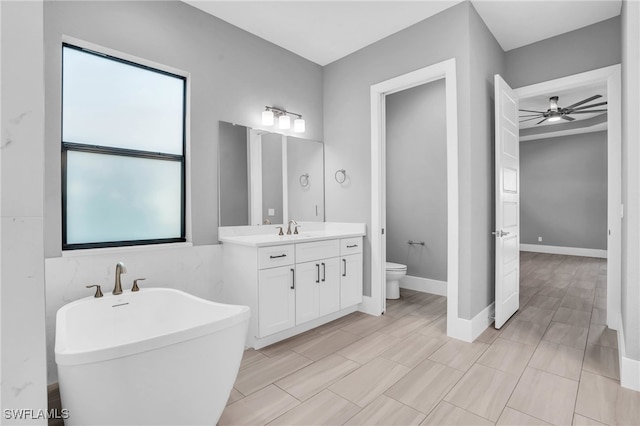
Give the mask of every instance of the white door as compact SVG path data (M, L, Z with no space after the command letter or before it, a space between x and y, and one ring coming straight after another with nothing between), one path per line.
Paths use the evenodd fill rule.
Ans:
M330 258L321 260L321 278L318 287L319 315L322 316L338 311L340 308L340 285L339 262L339 258Z
M495 91L495 198L496 202L495 214L495 328L499 329L519 309L519 173L519 139L518 116L518 97L499 75L494 76Z
M342 270L340 278L341 293L340 300L340 308L342 309L362 302L363 286L363 266L362 253L359 253L341 257L341 266Z
M295 324L298 325L311 320L318 318L319 314L318 288L321 278L321 265L319 261L301 263L296 265L296 280L295 303L296 307L295 318Z

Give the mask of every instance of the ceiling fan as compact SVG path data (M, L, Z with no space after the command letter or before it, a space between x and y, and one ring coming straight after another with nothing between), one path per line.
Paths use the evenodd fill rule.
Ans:
M606 109L588 110L590 108L606 105L607 101L588 105L580 106L603 96L600 95L595 95L566 107L559 107L558 104L559 96L553 96L549 98L549 109L546 111L536 111L521 109L519 111L530 113L532 114L521 115L520 124L527 121L536 120L542 118L536 125L540 124L546 121L553 122L559 121L562 119L568 121L573 121L576 119L570 116L572 114L580 114L606 112Z

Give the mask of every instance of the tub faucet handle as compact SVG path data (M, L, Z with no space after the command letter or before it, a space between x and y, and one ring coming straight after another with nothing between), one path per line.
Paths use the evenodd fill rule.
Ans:
M85 287L88 288L96 287L96 291L94 297L94 298L98 298L103 297L103 294L101 290L101 286L99 285L89 285Z
M132 292L136 292L140 290L137 283L138 283L138 281L146 280L146 278L139 278L134 280L133 285L131 290Z

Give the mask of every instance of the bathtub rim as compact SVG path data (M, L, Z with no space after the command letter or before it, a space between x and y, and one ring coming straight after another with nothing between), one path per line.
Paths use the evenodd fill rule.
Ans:
M235 312L219 320L205 323L187 329L183 329L160 335L119 345L96 349L70 350L66 344L66 333L58 331L63 328L67 311L80 304L90 303L95 299L91 297L83 298L65 305L58 310L56 316L56 337L54 350L55 356L55 361L58 366L72 366L95 363L139 354L201 337L248 321L250 317L250 310L249 306L227 304L206 300L177 289L165 288L150 288L140 289L140 292L168 292L175 293L193 300L198 303L206 304L214 307L218 306L233 307ZM111 293L105 293L105 297L109 297Z

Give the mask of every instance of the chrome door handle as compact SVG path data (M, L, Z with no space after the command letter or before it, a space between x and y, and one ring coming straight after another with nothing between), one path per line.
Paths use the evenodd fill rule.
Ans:
M498 230L500 231L493 231L492 234L498 237L502 237L511 234L508 232L506 232L502 230Z

